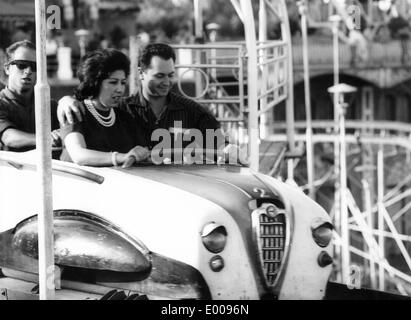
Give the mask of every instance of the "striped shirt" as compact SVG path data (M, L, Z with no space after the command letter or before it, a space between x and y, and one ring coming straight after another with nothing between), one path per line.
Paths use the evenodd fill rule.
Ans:
M124 99L119 107L124 109L134 117L138 125L144 126L147 144L152 147L158 143L158 141L152 141L151 137L153 132L157 129L165 129L169 131L172 136L178 131L185 132L190 129L199 129L205 138L207 128L214 130L220 129L220 124L210 112L194 101L174 92L169 92L167 99L167 103L159 118L153 112L148 101L140 94L136 94ZM206 146L204 141L204 149ZM189 143L188 141L185 145Z

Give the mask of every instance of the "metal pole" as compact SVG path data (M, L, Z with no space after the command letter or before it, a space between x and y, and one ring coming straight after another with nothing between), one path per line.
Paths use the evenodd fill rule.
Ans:
M259 139L258 116L258 77L257 48L256 41L257 43L255 28L253 10L250 0L241 0L240 2L242 11L244 16L244 24L245 36L248 59L248 78L248 108L249 112L248 123L250 169L257 171L259 170Z
M35 0L36 38L37 81L35 87L35 105L36 127L37 165L37 169L39 188L39 194L40 198L38 212L39 281L40 300L51 300L55 298L54 269L54 250L53 227L52 183L51 137L50 94L50 88L47 81L46 54L45 55L46 43L46 9L44 0Z
M203 3L199 0L194 0L194 10L195 26L195 30L194 30L196 42L203 43ZM199 94L203 91L202 88L202 78L198 71L196 73L195 80L196 96L201 95ZM202 63L202 59L201 50L195 50L195 62L196 64L200 64Z
M367 6L368 10L368 18L371 23L373 23L373 0L368 0Z
M240 5L239 0L231 0L231 2L239 18L244 25L244 16L242 12L241 6Z
M286 113L287 133L289 149L292 154L295 150L295 143L294 120L294 87L293 64L293 56L291 40L291 34L286 3L285 5L285 0L281 0L280 10L280 14L282 18L282 38L286 41L287 45L287 52L288 58L287 69L288 91L286 103Z
M367 180L363 178L362 182L364 191L365 208L365 212L366 212L368 217L366 220L368 224L369 228L371 232L374 230L374 225L371 206L371 193L370 186ZM371 253L369 261L370 269L370 280L371 288L376 289L377 289L377 281L376 274L375 261L372 254ZM371 252L372 248L368 246L368 247Z
M134 35L129 37L130 53L130 94L136 94L138 91L139 86L140 88L140 78L138 69L139 47L138 35Z
M263 43L267 41L267 13L265 0L260 0L259 13L259 42ZM268 67L264 63L266 59L265 49L260 49L258 55L259 53L259 63L261 64L260 68L262 77L260 86L262 95L266 94L267 90L268 74ZM270 110L260 115L260 136L263 140L265 138L269 135L269 131L270 119L269 114L274 111ZM260 98L260 110L264 110L267 104L267 97Z
M282 39L286 41L287 55L288 56L287 63L287 78L288 84L287 88L286 111L286 119L287 129L286 127L288 145L289 151L292 156L295 152L295 143L294 110L294 87L293 64L293 55L291 39L291 34L286 3L285 4L285 0L279 0L280 15L282 19L281 28ZM287 162L287 167L288 174L287 181L294 182L294 161L291 157Z
M339 181L338 177L340 176L339 151L339 144L338 139L335 139L334 146L334 161L335 183L334 206L335 220L334 218L335 225L337 232L341 232L341 223L340 219L341 215L340 208L340 190ZM335 15L330 17L330 21L332 22L333 44L333 61L334 83L335 87L339 82L339 59L338 36L338 26L341 19L339 16ZM338 96L335 92L333 96L334 114L334 124L335 122L334 131L336 135L338 131ZM338 260L341 253L340 248L342 247L335 246L335 254ZM336 279L338 280L342 282L342 279Z
M196 39L202 39L203 37L203 18L202 14L203 8L202 2L199 0L194 0L194 9L195 29L195 35Z
M348 211L346 198L347 196L347 191L346 152L345 129L345 114L348 104L344 103L343 98L343 94L340 94L341 101L339 107L340 144L340 195L341 217L341 234L342 248L341 246L342 254L342 283L348 284L349 278L348 280L350 265L350 260L349 249L350 243L348 225Z
M211 87L209 91L210 93L213 92L213 93L217 99L221 97L221 90L219 87L219 82L217 76L217 70L215 67L211 67L209 72L210 72L211 77L210 82L214 82L215 86ZM217 115L219 119L224 117L224 106L221 104L211 104L210 107L211 107L217 111ZM217 65L217 52L215 48L211 49L210 50L210 61L209 63L213 66ZM217 41L217 37L218 29L215 30L209 29L210 33L209 34L209 39L211 43L215 43Z
M311 121L312 115L311 116L310 85L309 69L308 50L307 23L307 19L306 15L307 9L307 5L306 0L298 1L301 17L302 43L303 56L304 82L305 103L306 119L306 136L307 138L306 143L307 165L308 195L309 193L310 198L315 199L314 178L314 166L313 155L312 132L312 125Z
M383 149L383 145L381 144L378 151L377 156L377 169L378 189L377 194L378 200L378 229L379 233L378 240L379 247L382 256L385 256L385 240L383 235L384 227L383 205L384 189L384 175L383 156L384 158ZM379 267L379 290L384 292L385 288L385 271L383 266L380 262Z

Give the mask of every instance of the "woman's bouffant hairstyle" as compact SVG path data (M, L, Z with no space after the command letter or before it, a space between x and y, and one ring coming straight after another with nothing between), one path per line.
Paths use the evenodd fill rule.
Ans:
M105 49L103 50L97 50L87 54L82 58L77 71L77 77L79 78L80 82L74 92L77 99L82 100L90 98L96 98L99 94L102 81L108 78L110 74L118 70L123 70L127 77L130 72L130 60L125 54L118 50L114 49Z

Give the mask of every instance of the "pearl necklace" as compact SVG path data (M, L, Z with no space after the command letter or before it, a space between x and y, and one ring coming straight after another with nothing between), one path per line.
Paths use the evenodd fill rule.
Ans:
M95 107L95 103L91 100L84 100L85 105L89 111L100 124L105 127L111 127L115 123L116 117L114 110L111 108L108 116L104 116L99 113L96 109Z

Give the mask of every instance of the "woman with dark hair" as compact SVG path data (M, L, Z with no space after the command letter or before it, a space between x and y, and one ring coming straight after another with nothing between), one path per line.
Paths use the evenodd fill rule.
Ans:
M75 91L76 98L84 105L87 110L81 122L63 126L61 132L63 143L63 149L61 160L74 162L80 165L98 166L121 165L126 168L136 162L147 159L149 155L148 149L141 146L139 138L145 136L139 132L140 128L126 112L116 107L125 92L126 83L130 70L130 61L122 52L114 49L105 50L98 50L88 54L82 59L77 72L80 83Z

